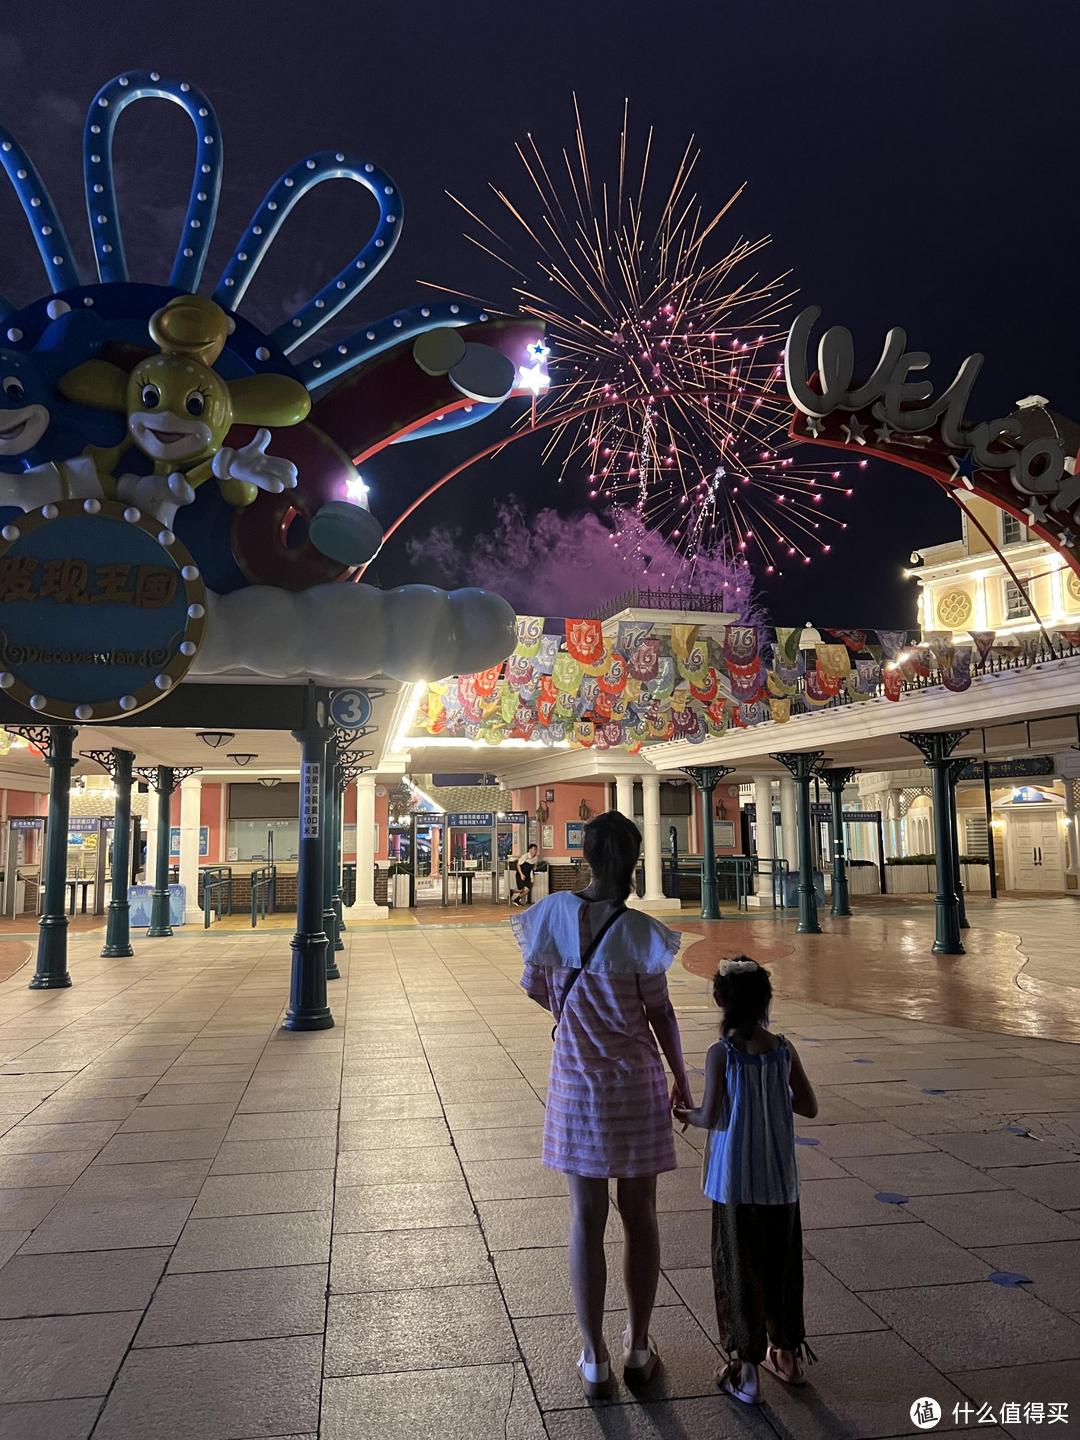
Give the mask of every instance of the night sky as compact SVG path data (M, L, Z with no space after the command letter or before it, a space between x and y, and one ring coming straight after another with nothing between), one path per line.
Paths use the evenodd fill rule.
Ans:
M692 131L703 149L697 188L713 206L748 180L722 248L741 233L774 235L769 270L792 267L803 300L854 331L861 368L870 369L889 325L906 327L912 347L929 350L940 385L971 350L987 355L969 418L1006 414L1018 397L1041 392L1065 415L1080 418L1073 320L1078 202L1074 104L1080 20L1074 0L872 0L783 0L594 4L400 3L383 8L314 0L171 8L114 0L90 27L74 21L79 6L6 6L0 28L0 120L31 148L77 246L85 240L81 187L81 118L98 85L125 67L153 67L201 86L217 108L225 140L225 192L208 278L215 278L248 216L275 175L307 150L338 146L367 153L393 175L405 196L405 235L385 270L353 307L343 331L422 297L417 280L439 281L505 306L511 301L502 271L461 239L461 220L444 191L481 203L487 181L521 188L513 143L530 129L549 154L573 139L572 90L598 154L612 155L625 95L637 127L656 126L659 158L672 165ZM913 623L914 585L900 576L911 550L958 534L957 509L926 478L874 461L843 511L849 525L826 559L772 582L765 595L775 622L887 627ZM146 102L121 122L117 152L134 278L165 280L190 182L191 127L178 109ZM333 185L304 201L250 292L253 316L275 324L358 248L369 214L359 187ZM529 440L449 485L417 519L416 536L435 524L489 530L497 499L514 492L533 510L554 504L571 513L584 491L560 490ZM453 441L403 446L364 470L384 524L453 461L494 437L500 418ZM0 195L0 289L21 304L41 291L35 257L13 200ZM380 584L449 578L412 564L397 539L377 564Z

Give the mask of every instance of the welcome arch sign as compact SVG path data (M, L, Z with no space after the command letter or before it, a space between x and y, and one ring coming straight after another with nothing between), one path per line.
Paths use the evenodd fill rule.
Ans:
M1061 554L1080 577L1080 473L1076 473L1080 426L1050 411L1048 400L1036 395L1020 402L1011 415L972 424L965 415L983 360L981 353L967 356L949 385L935 396L931 382L922 376L931 363L927 352L908 350L906 331L896 326L887 333L880 357L866 380L856 382L852 332L837 325L826 330L818 343L815 364L810 359L811 339L821 309L809 306L796 317L787 338L784 360L786 385L795 409L789 433L812 443L872 455L927 474L948 491L966 489L1014 516Z

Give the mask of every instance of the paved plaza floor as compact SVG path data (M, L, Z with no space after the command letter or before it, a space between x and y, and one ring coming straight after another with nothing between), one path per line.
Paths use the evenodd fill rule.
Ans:
M1056 900L975 908L968 956L931 961L929 911L881 907L805 942L787 919L702 923L684 915L687 942L671 978L690 1063L699 1071L717 1028L704 977L721 954L747 947L773 966L778 1027L795 1039L823 1103L816 1121L799 1123L809 1336L819 1358L802 1393L765 1380L766 1406L750 1413L716 1392L717 1338L708 1266L709 1212L699 1190L701 1132L678 1137L679 1169L660 1181L663 1273L654 1330L665 1364L649 1392L590 1409L573 1369L578 1347L567 1273L565 1185L538 1162L551 1023L517 988L519 963L505 922L354 927L330 994L338 1026L312 1035L281 1032L290 954L281 930L181 932L170 941L138 941L134 960L99 959L100 934L71 937L71 990L30 992L25 968L0 983L0 1440L309 1440L542 1440L698 1440L912 1436L911 1404L930 1396L944 1409L939 1429L1029 1435L1062 1403L1080 1426L1080 1044L1080 906ZM617 1348L622 1325L617 1216L611 1216L609 1344Z

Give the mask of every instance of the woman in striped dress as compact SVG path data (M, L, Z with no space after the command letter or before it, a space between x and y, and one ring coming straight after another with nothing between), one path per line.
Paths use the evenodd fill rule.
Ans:
M704 1100L698 1110L675 1109L676 1119L711 1131L703 1169L704 1192L713 1201L712 1252L714 1287L721 1343L729 1360L717 1379L722 1390L747 1404L760 1403L759 1363L787 1384L803 1384L802 1359L814 1359L805 1341L801 1228L793 1114L814 1118L818 1102L793 1045L766 1029L772 992L768 971L743 955L722 963L714 979L714 997L722 1012L721 1040L707 1053Z
M543 1163L567 1175L571 1199L570 1274L584 1346L578 1364L587 1397L604 1399L612 1394L610 1360L603 1334L606 1276L605 1235L611 1179L617 1180L617 1202L624 1233L624 1277L630 1313L623 1346L624 1379L630 1386L646 1384L659 1360L648 1330L659 1276L659 1240L656 1213L656 1176L676 1167L670 1105L691 1105L678 1028L664 976L681 944L679 935L640 911L625 909L642 840L634 823L614 811L595 818L585 829L583 847L593 878L584 892L553 894L511 922L525 962L522 987L556 1019L543 1142ZM669 1098L661 1050L675 1079Z

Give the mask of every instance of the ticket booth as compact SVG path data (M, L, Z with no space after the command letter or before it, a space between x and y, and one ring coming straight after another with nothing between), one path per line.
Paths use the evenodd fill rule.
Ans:
M37 816L9 816L3 828L3 856L2 913L6 918L17 918L24 915L36 916L39 912L44 850L45 819Z

